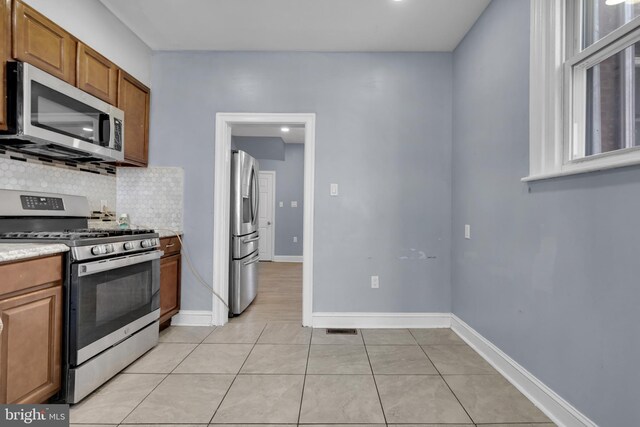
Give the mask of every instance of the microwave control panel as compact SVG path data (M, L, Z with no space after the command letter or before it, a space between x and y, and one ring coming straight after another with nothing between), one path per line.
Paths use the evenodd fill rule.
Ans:
M20 197L23 209L28 210L47 210L60 211L64 210L63 198L51 197L45 197L26 195L21 195Z

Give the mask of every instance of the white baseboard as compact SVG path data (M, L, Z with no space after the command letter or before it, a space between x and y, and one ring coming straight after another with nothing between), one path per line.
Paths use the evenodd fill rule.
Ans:
M273 262L285 262L302 263L303 261L303 256L296 256L278 255L274 255L273 258Z
M451 328L511 383L550 418L557 425L567 427L596 427L596 424L566 401L506 354L463 321L455 315L451 313Z
M329 328L446 328L450 327L450 313L329 313L312 313L312 327Z
M186 310L180 310L172 319L171 326L212 326L213 313L210 311Z

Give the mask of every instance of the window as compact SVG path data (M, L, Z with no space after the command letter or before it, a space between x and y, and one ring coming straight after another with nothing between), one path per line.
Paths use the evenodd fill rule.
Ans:
M530 176L523 180L533 180L635 164L640 164L640 0L532 0L531 33L531 126Z

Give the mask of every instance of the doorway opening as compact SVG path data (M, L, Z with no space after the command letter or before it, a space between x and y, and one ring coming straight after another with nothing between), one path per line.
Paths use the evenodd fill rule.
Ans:
M237 293L230 296L230 265L234 273L242 260L233 258L234 245L230 245L230 229L236 216L231 208L233 191L231 176L235 152L242 152L255 159L258 166L256 195L258 200L255 222L259 233L258 248L260 259L257 270L258 280L257 297L234 321L255 321L272 320L299 321L305 326L311 326L313 265L313 186L314 168L315 114L266 114L220 113L216 115L214 221L214 288L227 301ZM229 314L223 303L213 298L213 324L225 325ZM241 289L236 279L232 277L232 289Z

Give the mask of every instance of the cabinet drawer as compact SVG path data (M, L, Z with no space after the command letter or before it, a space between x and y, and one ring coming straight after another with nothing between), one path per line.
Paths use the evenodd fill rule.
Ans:
M23 261L13 262L0 265L0 275L3 279L0 284L0 297L4 295L21 291L47 284L62 281L63 273L63 264L61 254L49 257L30 259Z
M160 249L165 252L164 256L172 255L180 253L181 249L181 244L179 238L175 237L166 237L160 239Z

